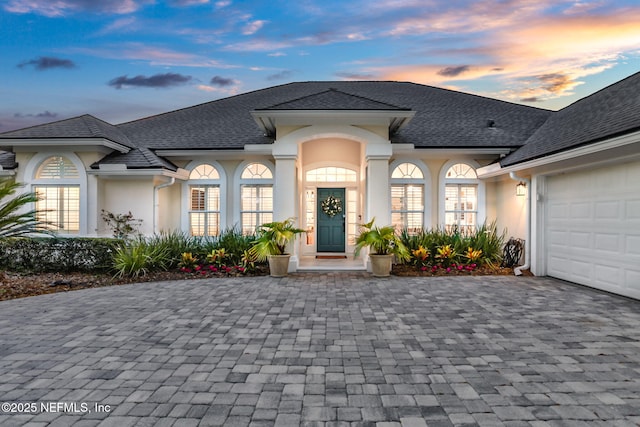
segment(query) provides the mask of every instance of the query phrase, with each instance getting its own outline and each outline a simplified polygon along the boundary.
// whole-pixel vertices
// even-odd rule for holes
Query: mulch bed
[[[154,272],[138,277],[115,278],[111,274],[69,273],[22,274],[13,272],[0,272],[0,301],[39,295],[83,289],[146,282],[197,279],[240,276],[240,273],[200,272],[187,273],[178,271],[164,271],[162,272]],[[442,269],[432,272],[431,270],[421,271],[416,267],[411,265],[394,265],[392,275],[410,277],[491,275],[513,275],[513,268],[498,268],[484,267],[478,268],[471,272],[454,270],[447,272]],[[268,274],[268,266],[258,266],[257,271],[250,276],[260,276]],[[531,275],[529,271],[524,271],[523,275]]]
[[[101,273],[97,274],[73,272],[69,273],[56,273],[24,274],[12,272],[0,272],[0,301],[39,295],[83,289],[137,283],[164,281],[183,280],[241,276],[239,272],[224,273],[208,271],[204,273],[197,272],[189,273],[178,271],[170,271],[152,272],[142,276],[117,278],[108,273]],[[246,276],[267,275],[268,267],[258,266],[256,272],[252,274],[246,274]]]

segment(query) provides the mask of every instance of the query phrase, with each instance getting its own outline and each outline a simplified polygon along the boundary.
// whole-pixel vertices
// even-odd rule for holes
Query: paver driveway
[[[382,426],[517,425],[640,425],[640,303],[543,278],[485,277],[375,279],[364,273],[304,274],[277,279],[263,277],[140,284],[56,294],[0,303],[0,401],[12,403],[0,413],[0,425],[120,426],[137,425],[181,426],[210,425],[378,425]]]

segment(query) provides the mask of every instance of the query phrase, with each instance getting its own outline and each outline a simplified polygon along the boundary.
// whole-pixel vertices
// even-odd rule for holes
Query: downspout
[[[153,233],[156,234],[160,231],[158,229],[159,215],[159,190],[173,185],[175,182],[175,178],[171,176],[170,181],[165,183],[154,186],[153,201]]]
[[[531,183],[530,179],[517,177],[515,172],[511,171],[509,175],[512,180],[520,182],[524,182],[526,185],[526,196],[525,202],[526,216],[525,239],[525,263],[521,266],[514,268],[514,274],[518,276],[522,275],[522,270],[526,270],[530,268],[530,252],[531,216],[530,201]]]

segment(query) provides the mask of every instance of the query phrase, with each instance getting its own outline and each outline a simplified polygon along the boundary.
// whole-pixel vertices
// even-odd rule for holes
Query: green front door
[[[346,215],[345,188],[317,188],[317,252],[332,252],[341,253],[345,252],[345,219]]]

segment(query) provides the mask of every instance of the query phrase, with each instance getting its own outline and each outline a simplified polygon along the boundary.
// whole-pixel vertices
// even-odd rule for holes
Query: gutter
[[[518,276],[522,275],[522,270],[526,270],[530,268],[530,258],[531,260],[530,252],[531,242],[530,244],[531,226],[531,210],[530,206],[531,200],[530,196],[531,190],[531,180],[527,178],[522,178],[516,176],[515,172],[511,171],[509,174],[509,176],[512,180],[525,183],[527,187],[526,192],[525,208],[526,208],[525,249],[525,263],[521,266],[514,268],[514,274]]]
[[[156,234],[160,231],[158,229],[159,215],[159,201],[158,194],[160,189],[165,188],[171,186],[175,183],[175,177],[171,177],[169,181],[165,183],[154,186],[153,201],[153,233]]]

